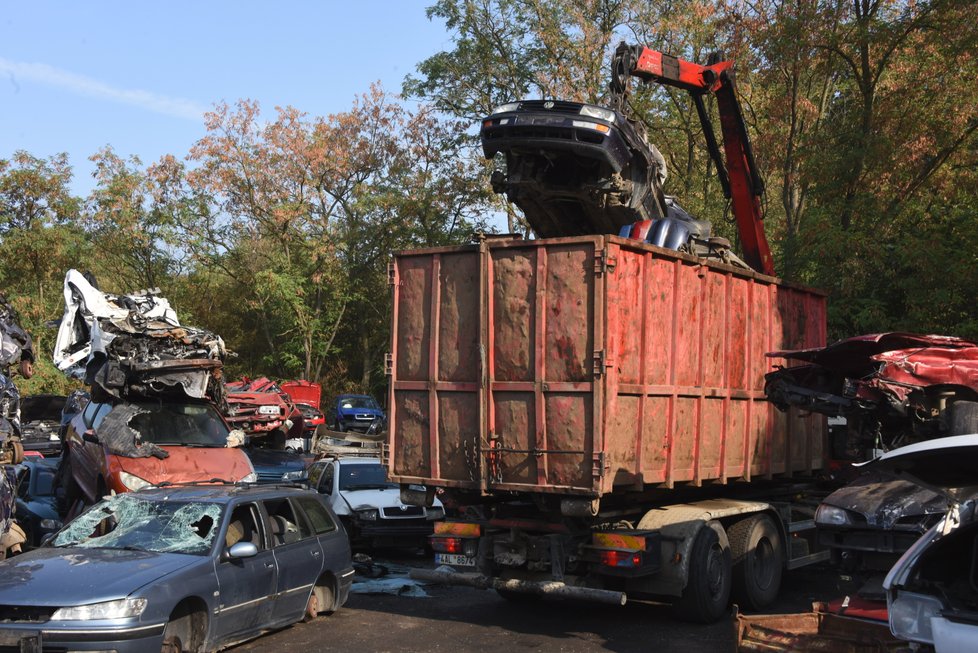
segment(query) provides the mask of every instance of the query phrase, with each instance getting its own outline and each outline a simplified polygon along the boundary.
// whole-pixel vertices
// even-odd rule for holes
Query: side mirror
[[[256,545],[250,542],[237,542],[228,549],[227,554],[230,559],[241,559],[255,556],[258,552]]]
[[[84,442],[95,444],[100,444],[100,440],[95,434],[93,429],[88,429],[83,433],[82,438]]]

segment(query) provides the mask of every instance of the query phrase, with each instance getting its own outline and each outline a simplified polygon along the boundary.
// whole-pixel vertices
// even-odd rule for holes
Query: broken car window
[[[164,458],[168,455],[159,445],[173,445],[207,447],[225,447],[228,441],[228,428],[212,405],[200,403],[179,403],[142,402],[133,404],[118,404],[97,427],[98,440],[113,454],[129,457],[142,457],[153,456]]]
[[[59,533],[52,544],[57,547],[106,548],[203,555],[208,553],[217,533],[223,510],[220,504],[202,502],[152,501],[135,497],[130,494],[122,494],[106,499],[78,517]]]

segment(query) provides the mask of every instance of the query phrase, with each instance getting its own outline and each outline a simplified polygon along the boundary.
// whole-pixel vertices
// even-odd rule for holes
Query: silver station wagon
[[[354,573],[347,535],[332,511],[316,492],[292,487],[255,487],[227,485],[157,488],[113,496],[98,503],[63,528],[48,545],[0,563],[0,650],[138,651],[214,651],[257,636],[263,632],[336,610],[347,600]]]

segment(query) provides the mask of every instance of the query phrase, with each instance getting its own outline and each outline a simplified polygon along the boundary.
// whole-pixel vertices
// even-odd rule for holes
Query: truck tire
[[[780,533],[776,525],[768,515],[759,514],[734,523],[727,531],[731,551],[733,580],[732,593],[734,600],[738,605],[754,610],[758,610],[774,602],[778,594],[782,577],[784,561],[784,547]]]
[[[687,583],[680,598],[675,602],[674,606],[677,616],[684,621],[699,623],[714,623],[725,614],[729,603],[732,581],[730,548],[726,533],[718,522],[710,521],[697,533],[689,555],[689,567]]]
[[[978,402],[966,401],[955,401],[950,408],[950,416],[949,435],[962,435],[978,433]]]

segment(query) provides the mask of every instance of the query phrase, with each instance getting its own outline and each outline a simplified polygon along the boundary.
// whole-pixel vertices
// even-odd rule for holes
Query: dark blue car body
[[[15,518],[25,534],[28,547],[39,546],[44,536],[57,531],[62,525],[54,492],[54,482],[57,472],[59,458],[39,458],[29,457],[14,467],[17,478],[16,514]]]
[[[327,426],[336,431],[354,431],[364,433],[380,433],[386,429],[386,416],[383,410],[373,397],[366,395],[347,394],[337,396],[327,418]]]

